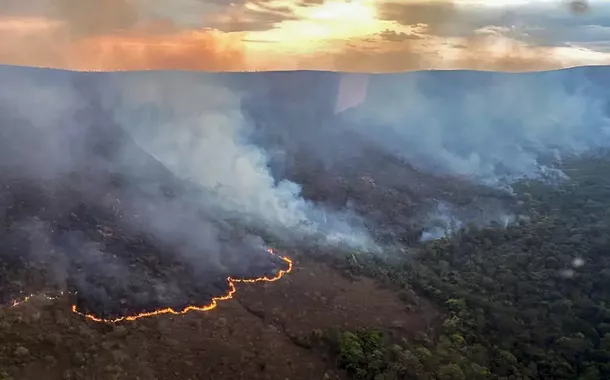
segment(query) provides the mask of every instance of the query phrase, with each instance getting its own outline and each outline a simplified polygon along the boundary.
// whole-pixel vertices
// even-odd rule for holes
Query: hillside
[[[6,379],[58,378],[259,379],[353,378],[358,379],[602,379],[610,375],[604,363],[606,325],[604,241],[607,157],[586,155],[608,148],[608,97],[603,81],[610,69],[594,67],[522,75],[460,71],[371,75],[351,108],[336,112],[348,75],[321,72],[213,74],[168,72],[116,73],[81,73],[0,66],[0,205],[3,210],[0,234],[1,308],[0,332],[3,342],[0,371]],[[178,312],[191,304],[201,307],[232,290],[227,278],[252,279],[263,276],[277,281],[260,284],[237,283],[235,297],[206,312],[154,316],[116,324],[96,323],[71,312],[72,306],[97,318],[118,318],[170,307]],[[293,272],[284,275],[287,261],[266,252],[269,245],[293,261]],[[33,299],[13,307],[11,302],[35,293]]]

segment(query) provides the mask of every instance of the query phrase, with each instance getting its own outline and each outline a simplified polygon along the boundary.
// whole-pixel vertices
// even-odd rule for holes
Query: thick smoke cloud
[[[169,289],[181,289],[181,297],[173,297],[179,307],[192,302],[209,302],[209,296],[225,290],[213,290],[209,282],[229,275],[246,276],[252,273],[267,273],[273,268],[263,240],[255,234],[231,229],[212,214],[207,214],[185,196],[167,196],[181,190],[179,182],[159,163],[136,146],[101,104],[94,78],[83,74],[4,67],[0,72],[1,133],[0,168],[2,179],[0,194],[3,224],[0,253],[3,261],[17,262],[30,261],[43,270],[53,286],[66,286],[84,296],[92,306],[105,305],[102,310],[116,313],[117,295],[131,300],[127,304],[137,310],[159,306]],[[204,281],[193,289],[185,286],[185,278],[196,276]],[[173,268],[183,268],[172,276]]]
[[[2,125],[7,148],[2,151],[3,165],[22,178],[44,183],[45,188],[59,186],[60,179],[74,172],[86,173],[93,168],[123,178],[125,190],[117,190],[103,180],[94,178],[79,184],[77,189],[90,202],[103,208],[116,210],[122,224],[133,230],[150,235],[196,267],[210,266],[229,271],[241,265],[230,258],[242,257],[244,273],[262,257],[251,252],[264,252],[264,243],[258,232],[277,240],[363,249],[375,249],[365,229],[357,228],[357,218],[349,213],[329,211],[302,198],[298,184],[284,180],[276,181],[269,171],[266,151],[250,142],[250,127],[241,112],[239,94],[225,86],[220,79],[208,74],[174,73],[87,74],[4,67],[1,71],[3,82],[0,98],[4,110]],[[178,195],[167,197],[165,188],[173,186],[181,189]],[[181,185],[177,178],[185,179],[191,186]],[[151,153],[160,163],[151,158],[146,155]]]
[[[240,96],[214,75],[189,73],[87,74],[3,66],[0,70],[0,123],[1,129],[0,170],[3,180],[0,196],[4,219],[12,229],[0,231],[2,260],[27,260],[46,275],[45,286],[65,288],[76,296],[80,308],[110,317],[167,306],[181,308],[189,304],[205,304],[214,296],[226,291],[226,276],[243,277],[273,273],[284,264],[265,252],[268,240],[301,246],[372,250],[377,248],[356,217],[346,212],[332,211],[304,199],[297,184],[271,176],[266,150],[251,143],[251,127],[240,111]]]
[[[221,74],[187,73],[121,73],[87,74],[5,67],[0,70],[1,133],[0,166],[6,178],[31,181],[41,188],[31,199],[47,199],[45,213],[32,206],[20,229],[42,237],[28,249],[38,258],[54,250],[60,258],[51,269],[60,282],[68,277],[82,289],[88,288],[98,304],[108,304],[116,292],[145,309],[150,299],[180,299],[186,305],[194,295],[216,294],[210,287],[185,290],[179,272],[224,283],[223,276],[272,271],[263,237],[301,245],[377,250],[367,230],[388,231],[392,240],[416,224],[423,228],[421,240],[435,239],[470,223],[507,225],[518,219],[496,199],[478,195],[474,201],[458,195],[474,190],[470,183],[507,187],[517,178],[563,175],[553,169],[552,161],[610,145],[607,95],[607,75],[604,67],[520,75],[465,72],[428,72],[366,77],[359,74],[356,86],[341,85],[342,74],[316,73]],[[129,230],[138,248],[129,258],[117,254],[127,249],[117,229]],[[157,258],[144,273],[134,273],[132,264],[152,253]],[[154,282],[157,266],[170,269]],[[99,283],[116,285],[112,289],[100,288]],[[82,233],[75,233],[72,227],[83,225]],[[0,197],[0,206],[14,201]],[[351,88],[352,96],[340,93]],[[17,212],[6,208],[6,216]],[[98,236],[110,236],[111,243]]]
[[[387,150],[426,170],[474,179],[486,184],[501,185],[521,177],[537,177],[554,174],[552,167],[543,163],[610,145],[610,122],[607,112],[607,101],[599,95],[603,88],[597,86],[580,71],[563,70],[559,71],[524,75],[463,72],[413,73],[371,78],[366,99],[362,105],[346,112],[347,126]],[[591,73],[601,73],[589,67]]]
[[[359,210],[382,224],[391,218],[422,226],[433,235],[443,234],[448,230],[454,230],[447,221],[452,219],[462,226],[472,224],[482,226],[493,224],[504,226],[521,217],[512,214],[511,181],[524,177],[560,180],[566,177],[553,164],[565,157],[608,146],[608,93],[601,83],[608,83],[607,68],[590,68],[518,75],[467,71],[406,73],[390,75],[344,74],[336,76],[308,73],[293,76],[293,92],[285,90],[288,85],[275,85],[262,96],[255,97],[249,111],[263,130],[278,129],[271,139],[279,140],[287,152],[279,160],[314,161],[311,165],[289,164],[288,173],[296,166],[304,166],[304,174],[295,174],[299,183],[308,183],[308,174],[321,166],[327,173],[317,175],[329,177],[326,186],[336,178],[349,181],[347,186],[339,184],[329,191],[348,192]],[[467,195],[487,193],[464,183],[490,186],[505,195],[497,193],[471,197]],[[389,200],[394,203],[390,210],[380,211]],[[328,93],[338,94],[333,101],[324,96]],[[268,77],[280,82],[282,75]],[[277,125],[278,120],[292,122]],[[344,202],[339,194],[336,202]],[[394,162],[383,155],[395,157]]]
[[[348,108],[340,115],[345,129],[376,145],[380,149],[408,162],[426,173],[432,173],[453,182],[458,178],[512,192],[511,183],[520,178],[535,178],[556,181],[568,178],[554,165],[569,156],[588,153],[610,146],[610,126],[608,93],[601,83],[607,83],[607,68],[589,68],[517,75],[511,74],[468,72],[424,72],[382,76],[369,75],[365,87],[366,97],[359,95],[339,109]],[[425,241],[444,236],[468,225],[483,226],[490,225],[505,226],[521,218],[500,204],[486,202],[464,207],[440,199],[431,203],[421,220],[424,230],[420,240]],[[353,76],[346,74],[342,80],[344,88],[352,81],[362,83],[362,75]]]
[[[267,151],[251,142],[253,130],[251,125],[241,112],[241,95],[210,75],[158,74],[116,78],[120,79],[112,84],[119,87],[118,107],[113,107],[115,118],[134,137],[135,141],[162,162],[174,173],[203,187],[214,200],[215,213],[222,212],[249,224],[258,226],[282,239],[307,238],[317,234],[319,244],[344,245],[359,249],[373,249],[373,243],[363,229],[357,228],[358,222],[355,216],[348,213],[332,212],[303,199],[300,194],[300,186],[293,182],[273,177],[268,166],[269,159]]]

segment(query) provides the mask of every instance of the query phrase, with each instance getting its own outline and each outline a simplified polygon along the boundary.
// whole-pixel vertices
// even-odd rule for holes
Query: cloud
[[[74,45],[70,57],[72,61],[77,62],[84,68],[91,68],[99,70],[133,70],[168,69],[180,68],[184,70],[200,70],[223,71],[239,70],[245,65],[245,57],[239,40],[225,37],[209,31],[192,31],[151,37],[138,35],[121,37],[103,36],[83,40]]]
[[[77,36],[86,35],[95,35],[120,32],[132,29],[139,21],[137,10],[133,8],[127,0],[104,0],[104,6],[100,7],[98,2],[93,0],[80,0],[76,1],[68,0],[55,0],[53,10],[51,13],[52,17],[62,20],[69,28],[70,33]]]
[[[170,17],[153,17],[137,2],[125,0],[108,0],[103,7],[95,0],[72,1],[68,0],[35,0],[31,2],[19,2],[12,0],[1,0],[0,6],[0,28],[4,37],[0,41],[0,61],[5,64],[57,67],[84,70],[136,70],[159,69],[216,70],[240,70],[246,65],[243,41],[237,36],[203,28],[195,29],[183,28]]]
[[[462,43],[454,46],[457,50],[457,54],[453,60],[452,65],[457,68],[482,70],[508,71],[512,72],[545,70],[559,68],[565,66],[559,57],[555,56],[553,49],[541,47],[533,47],[515,40],[495,35],[476,35],[467,39]]]
[[[393,42],[402,42],[406,40],[413,39],[419,39],[423,38],[419,35],[415,34],[410,34],[402,32],[395,32],[397,31],[387,29],[378,34],[382,39]]]
[[[62,25],[41,23],[26,19],[15,21],[0,20],[0,30],[3,23],[16,23],[22,26],[20,31],[15,28],[4,33],[4,38],[0,42],[0,60],[5,64],[52,67],[61,67],[82,70],[137,70],[158,69],[221,70],[240,70],[245,64],[243,44],[238,38],[227,36],[211,31],[181,31],[150,34],[139,32],[99,35],[91,35],[75,38],[65,30]]]
[[[386,29],[372,38],[353,39],[346,43],[337,43],[333,62],[335,70],[381,72],[426,69],[471,69],[509,71],[513,72],[554,69],[585,64],[610,64],[610,55],[606,55],[610,38],[610,27],[606,28],[610,14],[610,6],[598,3],[589,5],[590,12],[573,15],[566,3],[535,3],[497,7],[468,5],[454,1],[395,1],[380,2],[378,9],[380,19],[396,23],[394,27]]]
[[[406,41],[396,43],[401,47],[394,49],[388,49],[381,51],[372,51],[357,47],[348,47],[334,56],[333,64],[339,71],[356,72],[396,72],[409,70],[444,69],[456,69],[454,68],[481,70],[507,71],[514,72],[543,70],[564,67],[563,61],[555,55],[553,49],[530,48],[513,41],[506,41],[502,51],[492,51],[490,42],[484,39],[471,39],[467,43],[450,46],[440,46],[438,51],[428,50],[421,44],[417,46]],[[443,55],[442,49],[448,50],[451,54]]]
[[[34,0],[30,1],[0,0],[0,30],[4,36],[0,44],[0,62],[11,64],[99,70],[174,69],[205,70],[294,69],[352,70],[377,72],[432,68],[472,68],[492,70],[523,70],[556,68],[574,65],[608,63],[608,42],[610,38],[610,5],[600,2],[581,2],[578,6],[569,1],[517,3],[501,7],[449,0],[383,0],[365,5],[359,19],[347,22],[340,17],[351,8],[330,6],[329,0],[236,0],[230,3],[220,0],[111,0],[102,6],[95,0]],[[370,6],[374,11],[369,21],[365,8]]]
[[[338,44],[332,53],[319,54],[312,57],[304,57],[300,59],[298,65],[303,68],[324,69],[330,67],[338,71],[355,72],[371,72],[375,73],[435,69],[461,69],[517,72],[549,70],[582,65],[610,64],[610,55],[603,51],[609,47],[601,41],[587,50],[587,45],[555,47],[551,46],[539,46],[505,36],[502,27],[489,27],[467,38],[444,38],[422,35],[418,38],[403,39],[390,33],[347,43]]]
[[[573,0],[569,1],[568,5],[570,9],[571,12],[575,14],[580,14],[588,12],[590,10],[590,6],[587,0]]]
[[[436,34],[442,33],[453,23],[457,21],[460,15],[453,1],[411,1],[407,2],[393,1],[381,1],[378,6],[378,18],[385,21],[392,21],[402,25],[408,26],[416,24],[423,24],[427,25],[429,33]]]
[[[318,6],[324,4],[325,0],[298,0],[297,3],[300,6],[309,7],[314,6]]]
[[[429,35],[448,37],[470,37],[479,29],[491,26],[509,28],[515,36],[527,37],[532,32],[541,31],[550,37],[560,32],[560,40],[574,32],[576,28],[591,25],[597,25],[604,26],[610,24],[610,5],[602,3],[591,4],[585,1],[566,1],[517,3],[504,6],[484,6],[448,0],[429,1],[421,0],[392,0],[381,2],[378,7],[380,18],[406,26],[417,24],[425,24]],[[541,43],[545,41],[535,41]]]
[[[139,20],[138,11],[128,0],[106,0],[103,7],[99,6],[99,2],[94,0],[81,0],[77,1],[65,0],[37,0],[25,2],[14,0],[1,0],[0,5],[0,14],[8,16],[27,17],[43,17],[64,24],[68,32],[73,35],[86,35],[112,33],[127,30],[135,26]]]
[[[355,45],[347,46],[339,52],[334,55],[332,65],[340,71],[359,72],[392,72],[406,70],[412,70],[425,69],[432,65],[434,56],[428,55],[423,51],[423,46],[414,40],[408,39],[401,42],[389,42],[397,46],[394,48],[376,49],[372,49]]]
[[[269,2],[264,1],[249,2],[241,5],[237,4],[226,8],[222,8],[215,12],[202,16],[205,26],[225,32],[242,32],[263,31],[271,29],[281,22],[298,19],[294,13],[293,8],[283,5],[275,5]]]

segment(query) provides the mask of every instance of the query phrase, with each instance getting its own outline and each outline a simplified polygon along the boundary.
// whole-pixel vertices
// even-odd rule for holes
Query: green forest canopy
[[[405,378],[450,380],[473,379],[565,379],[598,380],[610,378],[610,158],[602,156],[575,159],[561,166],[570,180],[557,187],[537,181],[522,181],[515,186],[523,213],[531,218],[506,228],[463,229],[452,237],[424,244],[416,255],[399,264],[383,262],[377,259],[350,265],[360,273],[365,272],[408,289],[412,287],[444,306],[448,313],[440,335],[388,346],[375,331],[344,332],[336,341],[341,366],[356,379],[394,379]],[[413,297],[404,297],[412,303]]]

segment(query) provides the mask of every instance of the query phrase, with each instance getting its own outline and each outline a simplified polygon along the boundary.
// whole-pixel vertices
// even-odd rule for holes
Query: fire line
[[[78,310],[76,305],[72,305],[72,312],[94,322],[107,323],[113,324],[125,321],[134,321],[146,317],[150,317],[165,314],[182,315],[192,311],[199,311],[204,312],[212,310],[218,306],[218,302],[232,299],[236,291],[236,283],[274,282],[280,279],[286,274],[290,273],[293,267],[293,263],[291,259],[287,257],[278,255],[271,249],[266,250],[272,255],[277,256],[283,260],[287,265],[287,269],[279,271],[274,277],[240,278],[227,277],[227,281],[229,289],[225,295],[217,297],[213,297],[209,304],[201,306],[188,306],[181,310],[176,310],[172,308],[163,308],[148,312],[144,312],[128,316],[107,319],[98,317],[92,314],[83,313]]]

